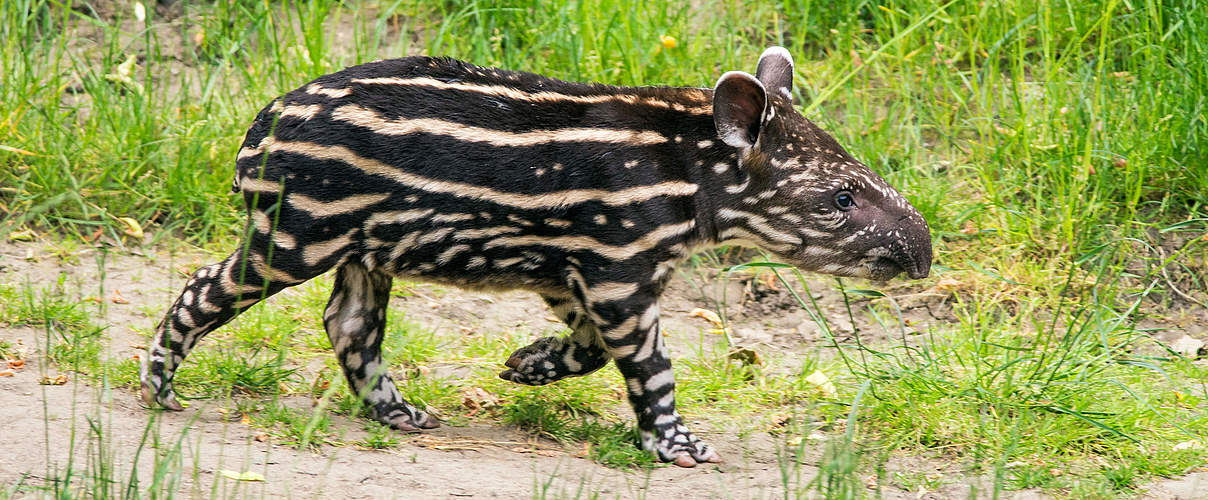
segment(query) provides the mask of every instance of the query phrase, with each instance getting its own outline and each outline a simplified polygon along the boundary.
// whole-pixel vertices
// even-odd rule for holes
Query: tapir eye
[[[836,193],[834,200],[837,208],[844,211],[850,210],[856,207],[856,202],[854,197],[850,191],[843,190]]]

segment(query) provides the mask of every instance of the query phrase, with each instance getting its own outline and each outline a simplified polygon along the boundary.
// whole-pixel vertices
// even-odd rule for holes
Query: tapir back
[[[531,74],[481,68],[454,60],[413,57],[361,65],[318,79],[274,101],[256,119],[239,154],[237,188],[244,193],[262,232],[293,243],[299,258],[278,255],[289,267],[325,268],[352,250],[370,265],[397,274],[441,279],[463,285],[545,287],[562,282],[560,264],[568,256],[629,258],[655,249],[651,234],[687,239],[696,225],[694,203],[699,181],[689,174],[695,162],[683,160],[685,147],[701,156],[699,143],[713,134],[710,92],[702,89],[630,88],[564,82]],[[662,252],[647,257],[659,262],[672,256]],[[724,158],[723,146],[714,155]]]

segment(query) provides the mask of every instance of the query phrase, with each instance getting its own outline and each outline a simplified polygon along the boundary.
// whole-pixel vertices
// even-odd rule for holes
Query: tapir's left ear
[[[791,98],[794,67],[791,54],[784,47],[774,46],[765,50],[759,60],[756,75],[758,79],[764,86],[768,92],[780,94],[787,98]]]
[[[747,73],[738,71],[731,71],[722,75],[715,86],[713,102],[714,119],[718,137],[731,147],[744,148],[753,146],[757,140],[768,109],[766,91],[758,79]]]

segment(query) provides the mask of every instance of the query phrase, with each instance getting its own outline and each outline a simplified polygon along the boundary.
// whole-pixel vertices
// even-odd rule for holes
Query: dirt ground
[[[199,400],[181,414],[145,410],[133,391],[92,387],[74,380],[60,386],[38,384],[41,375],[58,373],[55,367],[45,365],[40,329],[0,325],[0,339],[25,346],[27,365],[10,377],[0,377],[0,430],[10,451],[0,454],[0,492],[19,482],[41,486],[50,477],[62,477],[70,462],[78,473],[96,465],[86,461],[90,448],[111,457],[117,479],[124,482],[135,466],[143,488],[151,482],[154,458],[180,443],[180,477],[163,489],[193,496],[239,496],[377,498],[522,498],[527,497],[676,498],[781,498],[814,478],[825,442],[810,446],[797,473],[785,478],[775,439],[767,433],[734,434],[697,428],[728,459],[724,464],[687,469],[663,467],[648,471],[615,470],[598,465],[553,442],[532,437],[508,426],[473,423],[464,427],[448,427],[404,437],[400,445],[385,452],[351,446],[322,446],[311,452],[256,439],[256,429],[227,418],[220,402]],[[46,286],[60,280],[85,297],[104,297],[108,310],[94,320],[108,325],[109,356],[128,357],[138,353],[145,335],[184,282],[184,273],[214,259],[195,249],[107,253],[100,274],[97,250],[30,243],[0,243],[0,283]],[[489,293],[418,287],[407,297],[392,301],[409,319],[445,335],[506,331],[537,337],[559,329],[536,296],[521,292]],[[786,295],[760,277],[742,276],[730,280],[724,290],[736,343],[786,351],[803,350],[823,341],[816,325]],[[664,298],[663,317],[673,351],[690,351],[692,341],[707,324],[689,314],[695,307],[713,308],[721,290],[712,279],[684,270]],[[948,475],[951,479],[937,492],[906,491],[882,484],[880,496],[888,499],[968,498],[972,487],[987,493],[990,477],[962,477],[959,465],[925,457],[893,456],[886,465],[890,471]],[[885,330],[863,315],[847,321],[842,299],[828,280],[820,279],[810,287],[842,337],[860,327],[863,342],[883,342],[904,333]],[[921,331],[947,314],[942,300],[924,300],[935,292],[900,289],[897,296],[908,325]],[[1151,485],[1149,498],[1208,499],[1208,471]],[[363,432],[358,421],[333,414],[340,435],[354,439]],[[158,428],[159,445],[139,448],[147,426]],[[263,475],[265,481],[234,481],[223,475],[250,471]],[[1005,498],[1044,498],[1035,491],[1010,492]],[[100,427],[105,440],[98,442],[89,427]],[[288,404],[309,405],[309,400],[298,398]],[[113,303],[118,295],[128,303]]]

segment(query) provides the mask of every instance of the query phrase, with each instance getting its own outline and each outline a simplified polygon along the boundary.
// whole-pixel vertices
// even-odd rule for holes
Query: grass
[[[762,351],[759,365],[731,359],[725,338],[678,335],[672,346],[700,345],[676,364],[682,412],[745,435],[775,428],[784,446],[784,490],[842,499],[869,495],[867,477],[911,491],[944,487],[926,475],[883,471],[888,454],[939,456],[970,474],[990,475],[992,491],[1036,488],[1077,499],[1129,496],[1157,477],[1176,476],[1204,465],[1203,450],[1173,450],[1175,444],[1208,437],[1208,368],[1167,349],[1160,329],[1201,322],[1208,291],[1208,10],[1202,2],[1122,1],[891,2],[790,0],[748,3],[720,0],[689,4],[619,0],[418,2],[180,2],[137,19],[132,6],[17,0],[0,4],[0,239],[46,239],[65,264],[97,244],[129,250],[182,241],[221,253],[232,248],[242,222],[238,201],[229,194],[232,158],[250,117],[272,98],[319,75],[359,62],[405,54],[439,54],[569,79],[619,84],[708,85],[727,69],[750,69],[767,44],[786,45],[798,61],[796,96],[806,114],[902,191],[929,221],[936,244],[935,276],[913,287],[839,283],[825,290],[796,289],[799,307],[816,317],[827,344],[798,358]],[[613,467],[651,466],[634,448],[628,413],[616,407],[623,387],[615,369],[537,389],[516,387],[493,378],[498,363],[535,331],[448,339],[392,310],[385,352],[403,392],[460,426],[476,421],[515,426],[566,443],[590,443],[590,458]],[[319,279],[244,315],[203,342],[177,379],[183,397],[274,402],[249,408],[283,439],[300,444],[345,442],[328,431],[328,411],[355,416],[360,410],[344,388],[318,317],[331,284]],[[136,379],[135,361],[107,356],[108,328],[104,287],[104,257],[96,263],[101,283],[0,283],[0,323],[36,329],[56,364],[101,385],[132,387]],[[845,293],[848,314],[874,317],[892,342],[874,345],[838,340],[825,312],[811,299],[817,293]],[[901,302],[922,292],[945,319],[921,330],[900,320]],[[815,429],[830,436],[818,475],[806,477],[799,460]],[[360,446],[389,450],[406,444],[368,423]],[[470,387],[499,396],[499,405],[471,414],[461,399]],[[325,402],[320,411],[291,409],[276,400],[302,394]],[[837,394],[827,395],[807,379],[818,371],[835,383]],[[725,259],[709,254],[693,261],[700,269],[720,267]],[[451,379],[430,376],[449,365],[467,376]],[[0,339],[3,358],[20,351],[12,341]],[[170,459],[156,478],[175,478]]]

